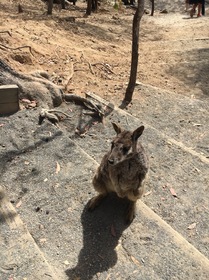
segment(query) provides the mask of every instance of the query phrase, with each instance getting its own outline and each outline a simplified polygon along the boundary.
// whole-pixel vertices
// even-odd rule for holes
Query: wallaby
[[[139,137],[143,134],[144,126],[141,126],[132,132],[126,130],[122,130],[120,126],[115,123],[112,123],[113,127],[117,134],[112,143],[111,150],[105,154],[97,171],[93,179],[93,185],[95,189],[99,194],[91,199],[88,206],[88,210],[94,210],[107,195],[109,192],[115,192],[119,198],[127,197],[129,201],[129,203],[126,215],[126,222],[131,223],[135,216],[136,202],[142,196],[144,189],[144,182],[148,169],[148,158],[141,144],[137,142]]]

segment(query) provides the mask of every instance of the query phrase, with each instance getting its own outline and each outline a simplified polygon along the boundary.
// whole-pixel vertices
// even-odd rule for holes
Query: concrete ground
[[[107,115],[103,124],[97,120],[92,121],[91,117],[83,114],[83,107],[73,104],[62,104],[61,109],[65,111],[70,110],[73,118],[61,122],[59,128],[46,121],[41,126],[37,124],[39,110],[21,111],[10,117],[2,118],[1,157],[1,235],[1,279],[136,279],[208,279],[209,270],[208,213],[209,160],[207,152],[205,138],[200,136],[207,132],[208,120],[208,103],[183,97],[176,109],[168,113],[162,108],[161,122],[150,123],[149,119],[153,113],[135,99],[133,105],[125,111],[104,101],[92,94],[92,99],[106,108]],[[150,170],[144,197],[137,204],[137,216],[129,227],[124,222],[124,212],[127,202],[111,195],[91,214],[86,208],[89,200],[95,193],[91,181],[102,156],[110,147],[110,142],[114,134],[111,122],[119,122],[122,127],[132,130],[142,123],[146,126],[141,140],[150,157]],[[155,101],[158,105],[163,95],[168,105],[172,97],[172,93],[141,85],[137,92],[142,99],[148,98],[146,89],[155,96]],[[185,113],[194,131],[177,125]],[[193,110],[202,113],[197,125],[193,121]],[[75,133],[79,127],[86,131],[82,138]],[[164,120],[169,117],[169,125],[165,126]],[[175,196],[171,190],[175,190]]]

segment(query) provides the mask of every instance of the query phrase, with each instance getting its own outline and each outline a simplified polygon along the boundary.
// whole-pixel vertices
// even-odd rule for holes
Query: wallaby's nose
[[[109,164],[113,165],[114,163],[114,159],[109,158],[108,160]]]

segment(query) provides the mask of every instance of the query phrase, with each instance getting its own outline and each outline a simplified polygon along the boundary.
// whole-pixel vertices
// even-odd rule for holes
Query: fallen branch
[[[57,114],[59,113],[64,115],[68,118],[71,118],[71,116],[67,114],[66,113],[59,110],[53,109],[42,109],[39,115],[39,124],[40,126],[45,118],[49,120],[49,121],[55,125],[58,125],[58,122],[62,120],[62,118]]]
[[[71,66],[72,65],[71,73],[68,77],[67,79],[67,83],[65,85],[64,89],[67,90],[67,88],[69,84],[69,83],[72,78],[74,74],[74,67],[72,62]]]
[[[94,76],[95,74],[92,68],[92,65],[86,60],[87,65],[88,64],[90,71]]]
[[[71,116],[64,112],[60,110],[52,109],[47,110],[48,112],[53,113],[58,113],[62,114],[68,118],[71,118]]]
[[[80,58],[81,62],[83,59],[83,62],[86,62],[88,64],[90,71],[93,75],[95,75],[94,70],[93,72],[92,65],[91,66],[90,62],[87,62],[89,61],[85,58],[84,57],[83,51]]]
[[[12,36],[10,32],[8,31],[0,31],[0,33],[6,33],[10,36]]]
[[[110,65],[105,63],[95,63],[91,65],[93,66],[102,65],[104,68],[112,74],[117,75],[110,69]]]
[[[29,48],[31,54],[33,55],[32,50],[33,49],[29,46],[23,46],[15,48],[12,48],[8,46],[6,46],[2,44],[0,44],[0,47],[2,47],[6,49],[15,50],[21,49],[24,48]]]
[[[104,111],[101,106],[96,104],[92,101],[86,98],[73,94],[63,94],[63,99],[68,102],[73,102],[81,104],[85,106],[89,109],[91,110],[98,115],[101,119],[103,122],[104,112]]]

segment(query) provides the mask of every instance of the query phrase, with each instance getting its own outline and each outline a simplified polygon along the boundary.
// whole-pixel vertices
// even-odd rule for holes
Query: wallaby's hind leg
[[[130,224],[133,220],[135,216],[136,208],[136,202],[132,201],[129,201],[129,202],[126,212],[125,222],[128,224]]]
[[[105,192],[104,194],[100,194],[92,198],[89,203],[88,208],[89,211],[93,211],[98,205],[99,207],[99,205],[102,201],[107,195]]]

